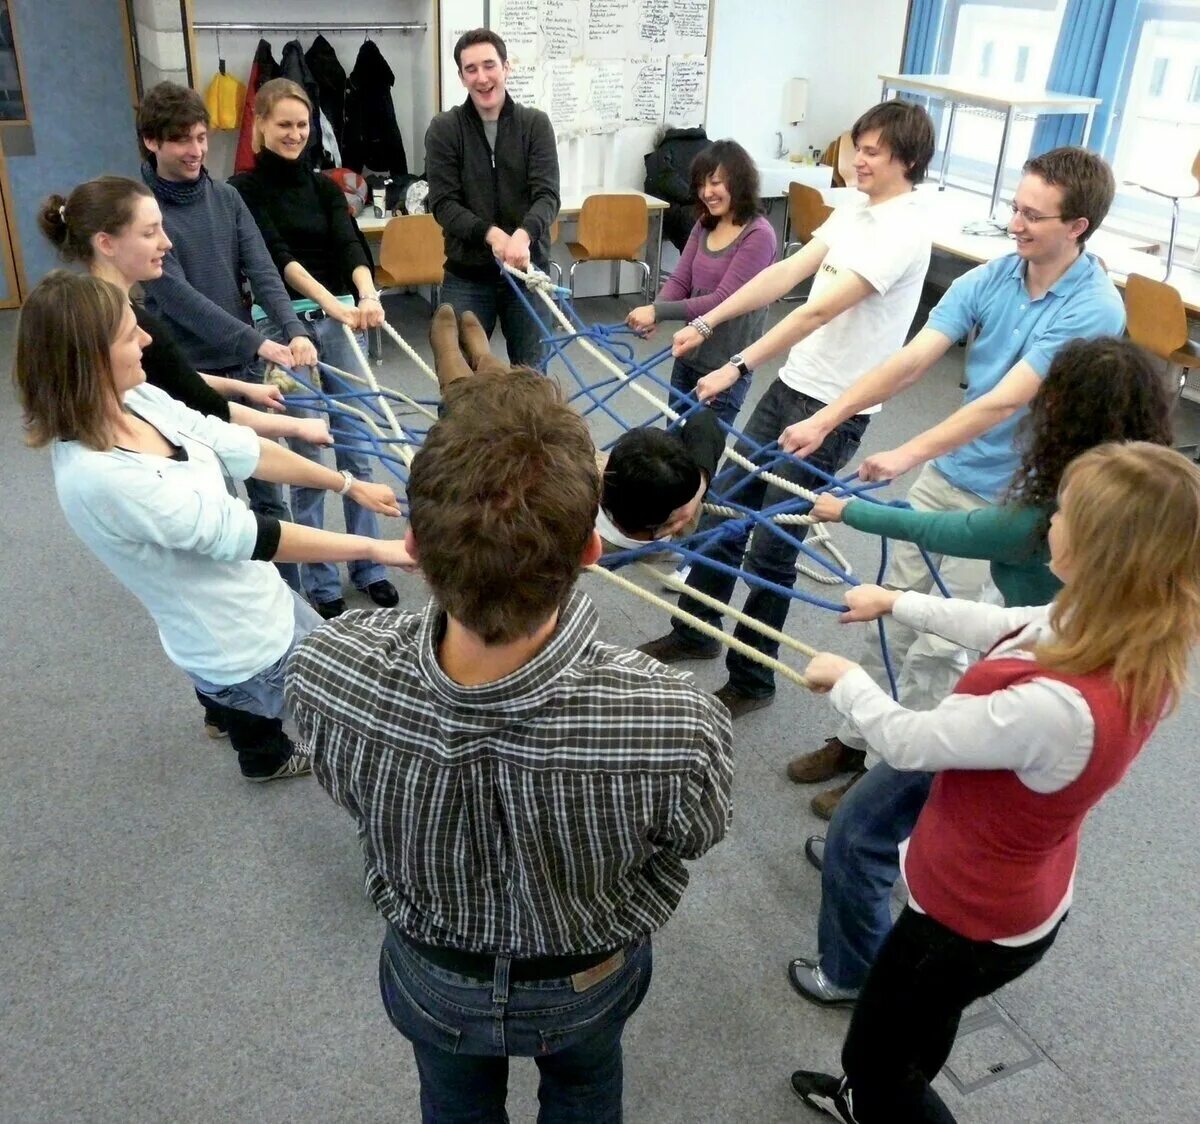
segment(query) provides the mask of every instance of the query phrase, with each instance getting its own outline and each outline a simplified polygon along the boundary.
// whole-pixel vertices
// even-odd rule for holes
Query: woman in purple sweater
[[[691,185],[697,199],[698,218],[677,266],[654,302],[631,310],[625,323],[647,337],[661,321],[689,321],[711,310],[774,261],[778,242],[773,227],[761,213],[758,172],[749,154],[734,141],[721,139],[699,153],[691,164]],[[676,359],[671,376],[671,387],[689,395],[704,374],[716,370],[762,334],[766,312],[762,308],[716,326],[711,337],[685,359]],[[707,403],[725,423],[732,424],[747,394],[749,379],[745,376]]]

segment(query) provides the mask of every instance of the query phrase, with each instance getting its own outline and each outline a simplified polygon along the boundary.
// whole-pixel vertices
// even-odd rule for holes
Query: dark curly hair
[[[1005,498],[1013,502],[1050,509],[1055,507],[1063,472],[1073,459],[1098,445],[1109,442],[1143,441],[1168,446],[1172,443],[1171,413],[1174,396],[1164,376],[1152,366],[1140,348],[1128,341],[1113,336],[1071,341],[1058,352],[1018,431],[1018,443],[1024,454]]]
[[[724,172],[725,184],[730,195],[730,215],[735,224],[744,225],[761,213],[759,177],[754,161],[745,149],[734,140],[722,139],[711,144],[696,155],[690,166],[690,186],[695,201],[696,217],[704,229],[712,230],[718,223],[700,197],[706,179],[720,170]]]

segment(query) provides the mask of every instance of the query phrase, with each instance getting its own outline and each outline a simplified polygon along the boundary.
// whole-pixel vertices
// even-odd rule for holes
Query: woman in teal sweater
[[[840,522],[878,536],[912,542],[938,554],[990,560],[992,577],[1007,606],[1049,604],[1062,585],[1048,569],[1049,555],[1046,537],[1063,470],[1072,459],[1096,445],[1112,441],[1145,441],[1170,445],[1172,396],[1164,378],[1151,367],[1141,350],[1126,340],[1106,337],[1072,342],[1059,352],[1031,405],[1019,438],[1025,446],[1022,461],[1003,503],[969,512],[928,512],[821,494],[811,512],[820,521]]]

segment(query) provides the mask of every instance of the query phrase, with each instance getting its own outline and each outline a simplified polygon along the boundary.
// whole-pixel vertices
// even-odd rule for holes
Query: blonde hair
[[[1056,599],[1050,619],[1057,639],[1036,649],[1037,661],[1049,670],[1082,675],[1108,667],[1135,724],[1155,720],[1175,709],[1186,680],[1191,648],[1200,636],[1200,469],[1179,452],[1146,442],[1102,444],[1071,461],[1063,475],[1059,509],[1067,531],[1065,553],[1071,576]]]
[[[261,123],[270,117],[276,105],[282,100],[293,99],[305,104],[310,118],[310,129],[313,110],[312,101],[302,86],[291,80],[284,78],[274,78],[263,84],[256,94],[254,104],[254,122],[252,134],[252,149],[256,154],[262,150],[264,139]]]
[[[111,348],[130,304],[126,295],[110,282],[87,275],[59,269],[50,272],[30,293],[20,313],[13,377],[22,404],[27,444],[39,448],[55,440],[76,440],[94,450],[110,448],[110,409],[116,393],[111,367]]]

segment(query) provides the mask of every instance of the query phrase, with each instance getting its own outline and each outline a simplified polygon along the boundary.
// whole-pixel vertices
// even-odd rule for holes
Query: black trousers
[[[195,693],[206,713],[221,723],[228,732],[232,746],[238,754],[239,766],[244,776],[251,777],[268,776],[276,771],[293,752],[293,744],[284,731],[281,718],[269,718],[218,704],[196,689]]]
[[[1062,923],[1032,945],[1011,947],[966,939],[924,914],[906,907],[883,945],[856,1004],[842,1054],[843,1069],[849,1081],[855,1118],[862,1124],[952,1124],[956,1119],[930,1084],[950,1055],[962,1013],[971,1003],[1019,977],[1039,962],[1054,940]]]

